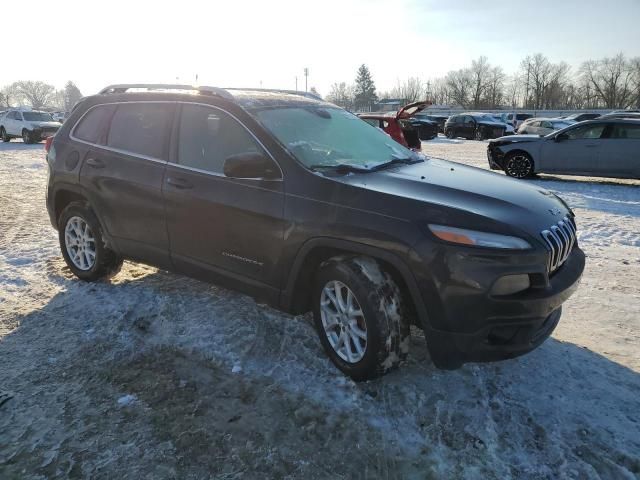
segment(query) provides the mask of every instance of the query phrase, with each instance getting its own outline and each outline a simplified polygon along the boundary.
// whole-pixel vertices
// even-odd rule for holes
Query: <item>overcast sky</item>
[[[162,1],[30,1],[23,22],[13,14],[11,22],[0,26],[5,53],[0,68],[0,86],[19,80],[42,80],[61,88],[67,80],[73,80],[86,96],[111,83],[138,82],[194,82],[197,73],[200,85],[294,88],[297,74],[299,89],[304,89],[303,67],[310,69],[309,84],[325,95],[333,82],[352,82],[359,64],[367,63],[379,90],[390,89],[399,80],[412,75],[427,79],[465,66],[480,55],[486,55],[492,64],[501,65],[507,73],[514,72],[525,55],[541,52],[554,61],[565,61],[576,66],[586,59],[610,56],[622,51],[629,56],[640,56],[640,0],[539,0],[528,2],[457,0],[396,0],[248,1],[166,2],[173,7],[164,6]]]

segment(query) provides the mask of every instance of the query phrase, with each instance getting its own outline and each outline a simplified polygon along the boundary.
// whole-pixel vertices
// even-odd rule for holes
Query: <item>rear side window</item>
[[[168,132],[173,106],[167,103],[129,103],[118,105],[112,119],[108,135],[107,146],[150,157],[160,159],[164,157],[164,147]]]
[[[103,139],[103,133],[107,122],[115,109],[115,105],[101,105],[91,109],[83,116],[78,125],[74,128],[73,136],[84,141],[97,144]]]
[[[615,124],[612,131],[611,138],[618,139],[629,139],[640,140],[640,125],[628,124]]]
[[[222,175],[224,162],[230,156],[245,153],[260,153],[261,149],[255,140],[241,124],[228,114],[216,109],[199,105],[183,105],[180,122],[178,156],[178,164]]]

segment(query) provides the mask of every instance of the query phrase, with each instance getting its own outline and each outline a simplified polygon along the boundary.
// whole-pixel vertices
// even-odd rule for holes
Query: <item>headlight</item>
[[[431,232],[437,237],[442,240],[452,243],[473,246],[506,249],[517,249],[522,250],[531,248],[531,245],[526,241],[520,238],[492,233],[469,230],[439,225],[428,224],[428,226]]]

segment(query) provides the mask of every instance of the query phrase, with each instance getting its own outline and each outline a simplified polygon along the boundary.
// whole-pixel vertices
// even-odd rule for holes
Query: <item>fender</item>
[[[346,252],[364,255],[379,259],[393,266],[399,273],[408,288],[408,292],[415,307],[417,315],[425,330],[431,330],[427,312],[415,279],[405,262],[397,255],[388,251],[366,244],[345,240],[328,237],[316,237],[306,241],[299,250],[295,258],[289,274],[285,288],[281,291],[280,304],[281,308],[286,311],[294,311],[294,294],[298,281],[302,274],[301,270],[308,255],[316,248],[330,248]]]
[[[56,231],[58,228],[56,214],[57,207],[55,203],[58,193],[62,190],[77,194],[85,198],[90,205],[90,196],[82,185],[65,182],[58,182],[53,189],[48,190],[47,195],[47,207],[51,224]],[[118,253],[120,253],[116,243],[107,231],[99,213],[94,206],[91,206],[92,210],[99,222],[105,239],[110,247]]]

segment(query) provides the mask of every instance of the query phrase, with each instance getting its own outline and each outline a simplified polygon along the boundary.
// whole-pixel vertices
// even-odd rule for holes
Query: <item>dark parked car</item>
[[[445,135],[449,138],[463,137],[469,139],[483,140],[489,138],[495,138],[504,136],[506,132],[507,128],[506,124],[498,121],[491,114],[475,113],[472,112],[453,115],[449,118],[445,124]]]
[[[630,112],[613,112],[608,114],[602,115],[599,119],[607,120],[614,119],[631,119],[640,120],[640,113],[632,111]]]
[[[422,112],[414,116],[417,119],[422,119],[438,123],[438,133],[444,133],[444,127],[447,120],[448,116],[437,115],[431,114],[426,114]]]
[[[535,135],[520,135],[491,140],[487,149],[490,168],[503,170],[510,176],[518,178],[528,178],[539,172],[551,173],[622,178],[640,178],[640,120],[620,119],[603,120],[603,118],[577,123],[542,137]]]
[[[421,148],[421,138],[430,139],[437,135],[437,131],[433,134],[434,125],[413,124],[414,115],[420,112],[429,106],[431,102],[414,102],[401,108],[395,113],[364,113],[357,115],[371,125],[382,130],[403,146],[419,151]]]
[[[576,290],[586,260],[577,243],[574,213],[556,195],[483,170],[439,160],[431,160],[400,145],[384,133],[332,104],[288,92],[165,85],[146,85],[164,92],[140,91],[145,85],[113,85],[82,101],[47,146],[48,180],[47,206],[52,225],[58,230],[62,254],[71,271],[82,280],[94,281],[114,275],[127,258],[235,288],[289,313],[312,312],[323,348],[337,367],[357,380],[375,377],[398,365],[408,353],[410,323],[424,329],[430,356],[438,368],[457,368],[464,362],[508,359],[536,348],[551,334],[559,320],[563,302]]]
[[[601,114],[597,113],[592,113],[586,112],[584,113],[578,113],[562,117],[562,120],[574,122],[579,122],[587,120],[592,120],[597,118],[601,116]]]

